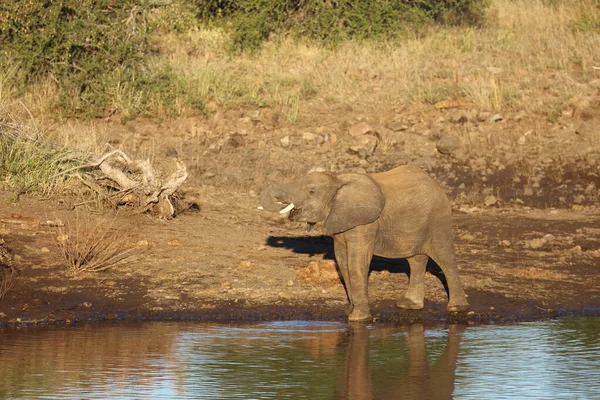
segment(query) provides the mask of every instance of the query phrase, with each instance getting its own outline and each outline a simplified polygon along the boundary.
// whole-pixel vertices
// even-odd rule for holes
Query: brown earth
[[[209,118],[203,116],[168,123],[96,121],[96,141],[118,146],[133,154],[147,156],[167,171],[176,155],[188,165],[191,175],[183,191],[187,202],[196,205],[169,221],[127,212],[72,208],[82,200],[70,197],[22,198],[16,203],[11,192],[0,192],[0,235],[21,275],[12,289],[0,301],[0,325],[51,323],[115,319],[198,320],[343,319],[347,295],[336,273],[331,239],[280,216],[257,211],[259,187],[270,181],[298,176],[312,170],[378,172],[403,164],[417,164],[432,174],[447,190],[455,208],[456,249],[462,278],[473,313],[449,316],[445,311],[446,295],[441,276],[433,265],[427,281],[425,310],[400,312],[394,305],[408,285],[407,266],[402,260],[374,259],[369,285],[373,314],[378,320],[431,322],[449,320],[484,322],[530,320],[572,315],[600,315],[600,287],[598,283],[600,256],[600,212],[597,207],[600,157],[600,136],[596,114],[573,109],[551,123],[541,117],[517,112],[496,115],[466,108],[431,110],[372,110],[359,113],[346,108],[302,116],[300,125],[288,125],[268,110],[218,112]],[[124,233],[126,241],[148,247],[146,257],[133,264],[101,272],[69,276],[55,241],[60,232],[45,221],[88,221],[108,219],[113,228]],[[70,144],[90,140],[73,134]]]

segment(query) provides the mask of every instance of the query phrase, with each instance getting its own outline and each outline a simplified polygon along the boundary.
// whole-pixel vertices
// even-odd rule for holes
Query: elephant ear
[[[382,191],[373,179],[367,175],[351,173],[340,175],[336,178],[340,181],[341,185],[332,201],[330,212],[324,222],[324,229],[326,233],[331,234],[341,233],[360,225],[365,225],[375,221],[381,213],[385,204],[385,200]]]

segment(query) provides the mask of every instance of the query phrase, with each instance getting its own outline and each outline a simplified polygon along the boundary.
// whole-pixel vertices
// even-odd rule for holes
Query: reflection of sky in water
[[[570,340],[565,343],[560,337],[560,329],[555,329],[560,322],[553,321],[545,323],[524,324],[515,326],[473,328],[466,331],[456,372],[455,398],[534,399],[591,399],[600,397],[600,332],[596,331],[596,343],[586,343]]]
[[[357,328],[344,323],[318,322],[276,322],[244,325],[177,323],[155,323],[17,330],[0,331],[0,398],[122,399],[173,399],[196,398],[223,399],[270,399],[399,398],[398,394],[410,393],[415,398],[436,398],[435,384],[441,386],[444,378],[454,382],[454,399],[600,399],[600,318],[577,319],[513,325],[472,327],[455,331],[379,325]],[[345,391],[340,389],[350,384],[356,387]],[[450,398],[451,385],[443,398]],[[433,385],[433,391],[426,389],[424,385]]]

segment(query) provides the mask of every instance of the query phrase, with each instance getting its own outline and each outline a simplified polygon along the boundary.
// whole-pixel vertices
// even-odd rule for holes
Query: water
[[[505,326],[425,328],[421,325],[404,326],[306,322],[275,322],[239,325],[192,323],[149,323],[15,329],[0,331],[0,399],[180,399],[195,398],[218,399],[560,399],[600,399],[600,318],[580,318]]]

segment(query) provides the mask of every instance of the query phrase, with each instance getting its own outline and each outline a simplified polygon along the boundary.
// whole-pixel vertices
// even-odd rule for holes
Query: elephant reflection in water
[[[407,340],[409,355],[409,364],[407,369],[402,370],[386,370],[382,375],[381,371],[371,371],[369,364],[369,337],[370,333],[367,324],[353,323],[349,325],[347,354],[338,374],[335,399],[360,400],[391,399],[452,399],[456,367],[462,334],[466,328],[464,325],[449,325],[448,340],[445,350],[432,365],[428,365],[425,346],[425,330],[423,325],[415,324],[408,326]],[[372,377],[377,377],[377,383],[373,382]]]

